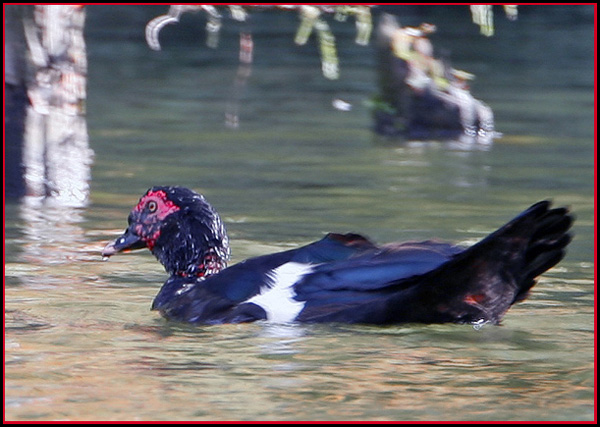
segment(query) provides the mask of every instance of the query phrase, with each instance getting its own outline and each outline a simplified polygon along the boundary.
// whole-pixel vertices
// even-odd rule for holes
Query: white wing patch
[[[292,286],[299,281],[303,276],[313,271],[313,266],[294,262],[288,262],[271,271],[268,275],[272,285],[270,288],[266,288],[262,293],[251,298],[247,302],[256,304],[265,310],[268,320],[275,322],[282,323],[292,322],[304,307],[305,303],[294,299],[295,293]]]

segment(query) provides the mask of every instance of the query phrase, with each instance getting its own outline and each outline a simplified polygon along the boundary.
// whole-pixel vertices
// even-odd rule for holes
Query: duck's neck
[[[150,250],[163,265],[168,273],[173,276],[186,277],[205,277],[217,273],[226,268],[230,253],[228,237],[224,226],[219,216],[209,205],[204,204],[198,207],[194,205],[194,209],[182,209],[166,218],[154,243]]]
[[[176,239],[169,240],[169,244],[158,244],[151,250],[170,275],[182,277],[206,277],[217,273],[226,268],[229,257],[229,248],[226,238],[217,241],[213,240],[209,241],[196,241],[189,239]]]
[[[178,270],[170,273],[182,277],[206,277],[218,273],[227,267],[227,260],[217,253],[216,248],[210,248],[195,264],[187,266],[187,268],[183,270]]]

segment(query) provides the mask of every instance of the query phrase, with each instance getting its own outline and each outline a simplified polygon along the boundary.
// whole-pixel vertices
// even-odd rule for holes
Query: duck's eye
[[[147,205],[148,210],[150,213],[154,213],[157,209],[157,203],[154,201],[149,201]]]

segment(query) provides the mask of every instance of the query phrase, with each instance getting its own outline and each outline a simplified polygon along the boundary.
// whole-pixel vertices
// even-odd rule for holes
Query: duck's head
[[[187,188],[168,186],[156,186],[149,189],[141,198],[128,217],[128,227],[122,235],[115,240],[107,244],[102,253],[105,258],[120,252],[144,248],[149,248],[170,274],[184,276],[204,276],[216,273],[226,267],[230,252],[226,230],[218,214],[203,196]]]

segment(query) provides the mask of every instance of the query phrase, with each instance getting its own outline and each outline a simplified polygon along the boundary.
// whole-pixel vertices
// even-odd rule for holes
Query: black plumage
[[[498,323],[511,305],[526,298],[537,277],[555,265],[563,258],[572,236],[568,233],[574,219],[566,208],[551,208],[549,201],[536,203],[508,223],[473,246],[466,248],[438,241],[407,242],[378,246],[358,234],[329,234],[319,241],[291,250],[252,258],[227,268],[229,249],[226,230],[218,214],[201,195],[183,187],[152,187],[140,200],[129,216],[129,226],[123,235],[106,246],[103,255],[108,256],[124,250],[148,247],[170,275],[151,306],[169,319],[197,323],[233,323],[260,320],[311,322],[340,322],[384,324],[409,322],[432,323]]]

